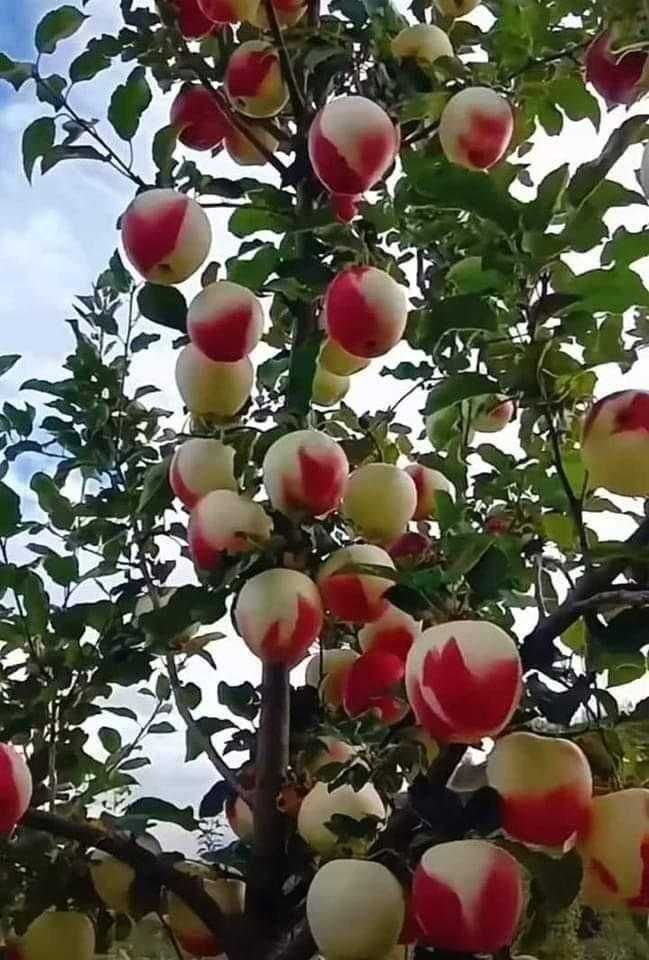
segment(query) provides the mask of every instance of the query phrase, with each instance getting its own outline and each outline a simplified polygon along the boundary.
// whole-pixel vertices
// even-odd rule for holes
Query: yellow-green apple
[[[309,927],[319,952],[329,960],[368,960],[385,957],[397,944],[404,919],[405,903],[403,890],[399,882],[387,868],[378,862],[350,859],[339,859],[328,863],[318,870],[308,890],[306,910]]]
[[[525,732],[516,732],[499,739],[488,759],[487,770],[488,783],[500,794],[503,828],[513,839],[530,844],[552,847],[559,847],[573,840],[587,825],[591,805],[593,784],[591,771],[585,755],[573,742],[561,738],[545,737]]]
[[[644,84],[648,60],[646,51],[642,50],[631,51],[622,56],[612,52],[615,45],[615,33],[608,31],[598,36],[590,45],[585,56],[586,79],[604,99],[609,107],[616,105],[631,105],[646,91]]]
[[[202,207],[194,200],[185,194],[166,188],[159,188],[145,191],[137,195],[124,213],[121,220],[121,233],[123,246],[129,261],[143,278],[156,284],[171,285],[183,282],[199,269],[209,253],[212,236],[210,223]]]
[[[177,11],[178,26],[182,36],[186,39],[191,40],[202,39],[219,26],[204,15],[198,4],[198,0],[174,0]]]
[[[184,951],[195,957],[210,958],[219,956],[223,949],[219,939],[193,911],[176,895],[170,892],[168,902],[168,918],[169,926]],[[216,879],[201,879],[201,883],[208,896],[216,903],[224,917],[230,917],[244,913],[245,883],[236,879],[218,878]],[[191,866],[183,864],[183,868]],[[190,868],[185,872],[193,872]]]
[[[317,751],[306,758],[302,758],[302,766],[310,779],[316,779],[319,771],[324,767],[331,764],[346,764],[358,754],[357,748],[346,742],[330,736],[319,736],[317,740]]]
[[[418,464],[410,464],[405,469],[415,483],[417,494],[417,500],[416,509],[413,515],[413,519],[418,520],[434,518],[437,510],[436,497],[438,491],[448,494],[451,498],[455,500],[455,488],[440,471]]]
[[[247,116],[259,118],[274,116],[282,110],[288,99],[288,90],[284,82],[278,53],[271,44],[261,40],[251,40],[245,42],[236,48],[229,59],[224,80],[225,89],[231,103],[238,111]]]
[[[342,706],[344,688],[346,676],[353,663],[358,659],[359,654],[348,648],[325,650],[314,655],[307,664],[305,674],[305,683],[310,686],[318,688],[320,699],[328,707],[335,710]]]
[[[314,378],[312,384],[312,402],[317,405],[325,407],[336,406],[346,395],[350,386],[350,378],[346,376],[340,376],[330,373],[325,367],[317,363]]]
[[[453,47],[447,34],[440,28],[434,25],[425,23],[420,23],[403,28],[391,43],[392,54],[398,59],[414,59],[422,64],[432,64],[436,60],[442,57],[454,57]]]
[[[358,634],[359,643],[363,652],[378,651],[393,654],[405,661],[412,645],[421,632],[421,625],[412,617],[404,611],[388,603],[386,608],[378,618],[362,627]]]
[[[195,437],[184,441],[175,451],[170,464],[169,481],[174,494],[191,510],[204,495],[214,490],[224,489],[237,491],[237,484],[234,474],[235,449],[216,439]]]
[[[384,598],[384,593],[392,586],[394,581],[377,573],[363,572],[345,569],[357,565],[370,565],[395,570],[394,564],[387,551],[372,545],[360,544],[342,548],[334,552],[320,568],[317,581],[325,607],[334,618],[350,623],[364,624],[377,618],[385,609],[387,602]]]
[[[176,129],[179,141],[189,148],[200,151],[211,150],[220,144],[232,126],[213,93],[199,83],[185,85],[173,101],[170,113],[170,125]]]
[[[317,782],[302,801],[297,822],[298,833],[316,854],[328,857],[348,849],[360,855],[366,848],[369,841],[365,838],[353,838],[341,840],[327,825],[334,815],[345,816],[359,821],[367,817],[374,817],[381,822],[385,819],[386,811],[380,796],[373,785],[369,782],[356,792],[350,784],[344,784],[330,791],[327,783]]]
[[[255,0],[197,0],[200,9],[204,16],[213,22],[221,24],[228,23],[235,24],[247,20],[254,5]]]
[[[414,913],[425,943],[438,949],[471,954],[495,954],[512,943],[516,935],[524,904],[522,869],[511,854],[487,841],[472,839],[438,844],[425,852],[414,874],[412,897]]]
[[[367,367],[370,363],[370,359],[366,358],[353,356],[334,340],[327,338],[320,349],[318,364],[330,373],[342,377],[347,377]]]
[[[224,280],[209,284],[191,301],[187,318],[187,328],[190,339],[207,357],[214,361],[235,362],[245,357],[257,346],[263,330],[263,313],[260,301],[250,290],[230,281]]]
[[[417,507],[417,489],[414,481],[410,475],[396,465],[381,463],[370,463],[358,467],[349,477],[343,501],[343,513],[365,539],[380,544],[391,544],[402,534]]]
[[[5,835],[11,834],[18,823],[24,815],[31,801],[33,784],[30,771],[22,755],[10,744],[0,743],[0,834]]]
[[[48,911],[41,914],[30,924],[20,942],[18,950],[19,960],[53,960],[57,955],[68,960],[94,960],[96,942],[94,926],[87,916],[75,911]]]
[[[323,432],[311,429],[294,431],[281,437],[270,446],[263,460],[263,481],[273,508],[295,519],[307,516],[324,516],[337,508],[341,502],[349,470],[348,460],[340,444]]]
[[[267,161],[266,157],[256,145],[239,129],[232,127],[230,131],[225,138],[225,149],[232,160],[236,163],[243,166],[264,165]],[[279,145],[278,141],[271,133],[260,127],[255,127],[253,134],[256,140],[271,153],[275,153]]]
[[[224,554],[232,555],[257,551],[269,538],[273,528],[272,521],[261,505],[229,490],[217,490],[209,493],[198,502],[191,513],[188,531],[190,553],[197,568],[201,570],[210,570],[218,566]]]
[[[119,913],[129,914],[132,908],[131,899],[131,892],[136,876],[136,872],[131,866],[100,850],[95,850],[91,857],[89,871],[94,888],[97,895],[107,908]]]
[[[445,16],[455,18],[462,17],[473,11],[479,4],[482,0],[434,0],[436,8]]]
[[[410,710],[402,695],[402,683],[405,671],[404,660],[395,654],[378,650],[363,653],[352,665],[345,678],[343,693],[343,706],[348,716],[355,717],[371,711],[382,724],[389,726],[402,720]]]
[[[425,630],[411,649],[406,665],[406,687],[409,700],[419,724],[433,737],[442,742],[472,743],[482,738],[495,736],[507,726],[520,700],[522,667],[517,648],[510,636],[498,626],[487,621],[463,620],[439,624]]]
[[[470,87],[454,95],[445,107],[440,118],[439,131],[440,142],[444,153],[450,162],[472,170],[488,170],[501,160],[508,148],[513,134],[514,120],[512,109],[507,99],[488,87]]]
[[[307,9],[307,4],[302,0],[273,0],[273,6],[278,23],[282,27],[288,27],[295,26],[303,17]],[[249,22],[261,30],[268,30],[270,26],[267,12],[264,0],[257,0],[247,18]]]
[[[180,349],[176,365],[176,383],[181,396],[188,410],[194,415],[227,418],[235,416],[249,399],[254,379],[253,365],[247,356],[233,363],[212,361],[191,343]]]
[[[610,394],[593,405],[584,422],[581,450],[583,462],[588,472],[591,488],[602,487],[616,494],[630,496],[649,496],[649,391],[628,390]]]
[[[649,789],[632,788],[594,798],[590,811],[590,817],[577,846],[585,869],[581,897],[583,903],[596,909],[629,909],[647,911],[649,907],[649,891],[647,882],[649,823]]]
[[[512,401],[502,397],[493,397],[480,403],[472,418],[471,426],[476,432],[491,433],[498,432],[505,428],[515,415],[515,407]]]
[[[303,659],[312,643],[318,638],[323,622],[323,609],[318,589],[313,581],[303,573],[291,569],[274,568],[262,572],[246,581],[237,598],[233,616],[238,630],[251,652],[267,663],[281,663],[291,667]]]
[[[404,332],[407,320],[408,304],[405,290],[383,270],[369,266],[353,266],[341,271],[327,287],[324,302],[324,318],[329,338],[350,354],[357,357],[371,358],[383,355],[398,343]]]
[[[400,136],[398,129],[380,105],[369,99],[358,96],[344,96],[329,102],[318,112],[309,129],[308,142],[309,155],[315,174],[331,195],[332,205],[339,219],[349,222],[356,215],[361,194],[372,188],[384,175],[393,163],[399,148]]]

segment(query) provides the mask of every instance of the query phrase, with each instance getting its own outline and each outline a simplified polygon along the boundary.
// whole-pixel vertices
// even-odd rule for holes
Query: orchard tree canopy
[[[649,958],[649,700],[624,685],[646,677],[649,614],[649,394],[642,352],[649,344],[648,232],[649,116],[641,108],[649,83],[649,11],[645,0],[483,0],[329,0],[119,0],[120,28],[111,35],[92,28],[102,0],[52,6],[37,26],[30,63],[0,53],[0,79],[39,102],[42,114],[24,130],[21,159],[29,181],[62,167],[93,205],[84,163],[127,182],[133,199],[103,226],[116,248],[104,271],[72,305],[65,332],[71,350],[58,379],[29,378],[0,415],[0,953],[8,960],[89,960],[97,954],[134,958],[226,955],[231,960],[379,960],[530,957],[549,960]],[[183,805],[138,789],[152,737],[173,733],[175,723],[186,731],[186,755],[173,758],[176,782],[199,756],[213,766],[213,786],[202,796],[188,784]],[[192,834],[215,817],[237,839],[203,843],[200,863],[163,848],[150,831],[170,823]],[[260,658],[264,675],[231,685],[219,676],[223,632]],[[83,113],[84,91],[117,76],[100,117]],[[156,407],[156,393],[174,368],[182,415]],[[150,697],[147,717],[114,702],[124,690]],[[169,121],[151,136],[151,116],[162,108]],[[2,376],[21,361],[0,357]]]

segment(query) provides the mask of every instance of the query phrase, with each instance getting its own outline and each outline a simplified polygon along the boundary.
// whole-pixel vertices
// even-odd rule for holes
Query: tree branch
[[[300,126],[304,114],[305,106],[302,94],[299,88],[293,67],[272,0],[263,0],[264,7],[274,41],[277,47],[283,72],[288,88],[296,123]]]
[[[593,596],[575,604],[575,608],[581,613],[599,610],[603,608],[623,606],[628,607],[638,607],[649,606],[649,590],[642,589],[634,590],[627,586],[618,590],[607,591]]]

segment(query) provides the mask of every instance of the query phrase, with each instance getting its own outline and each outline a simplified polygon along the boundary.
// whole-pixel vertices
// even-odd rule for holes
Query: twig
[[[290,57],[277,16],[273,0],[263,0],[264,7],[274,41],[277,46],[283,73],[287,85],[296,122],[300,127],[305,108],[304,100],[298,84]]]
[[[564,467],[557,428],[554,422],[552,410],[548,410],[546,418],[552,447],[555,466],[569,504],[570,509],[578,534],[581,550],[585,563],[589,566],[589,547],[583,519],[582,504],[580,500],[575,494]]]
[[[638,607],[649,606],[649,591],[644,589],[634,590],[629,587],[625,587],[618,590],[606,591],[576,603],[575,608],[580,614],[605,608],[622,606],[627,607]]]
[[[521,68],[511,74],[504,79],[503,83],[509,83],[524,73],[537,66],[542,66],[564,58],[573,58],[574,55],[583,51],[592,42],[590,37],[585,40],[565,48],[557,53],[552,54],[539,58],[532,58]]]

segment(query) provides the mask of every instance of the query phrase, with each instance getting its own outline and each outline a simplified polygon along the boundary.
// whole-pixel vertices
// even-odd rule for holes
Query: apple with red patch
[[[346,713],[351,717],[359,716],[370,711],[385,725],[391,725],[403,719],[409,709],[402,696],[402,683],[405,671],[404,660],[393,653],[380,650],[371,650],[362,654],[352,665],[346,676],[343,697],[343,705]]]
[[[379,618],[365,625],[358,633],[359,644],[363,652],[378,651],[395,655],[405,663],[407,656],[414,641],[421,634],[421,625],[406,612],[395,606],[389,604]]]
[[[178,138],[185,146],[198,151],[210,150],[220,145],[231,128],[230,123],[213,93],[200,84],[187,84],[182,89],[173,102],[170,113],[170,124],[178,131]]]
[[[171,891],[168,895],[168,924],[183,950],[192,956],[204,958],[218,957],[223,952],[223,944],[215,934],[193,910],[178,896]],[[242,914],[244,909],[245,885],[243,881],[227,877],[209,878],[209,872],[203,865],[186,863],[175,868],[181,871],[194,875],[206,894],[213,900],[224,917],[230,917]]]
[[[581,450],[583,462],[592,488],[602,487],[613,493],[626,496],[649,496],[649,391],[627,390],[610,394],[593,405],[584,422]]]
[[[405,289],[384,271],[372,266],[353,266],[339,273],[329,285],[324,297],[324,321],[329,338],[345,351],[355,357],[367,359],[384,355],[400,341],[405,330],[408,311],[408,303]]]
[[[10,744],[0,743],[0,834],[5,835],[11,834],[28,809],[32,795],[32,779],[29,768],[22,755]]]
[[[645,91],[643,87],[648,60],[648,54],[641,50],[631,51],[623,55],[614,54],[615,37],[613,31],[607,31],[598,36],[588,48],[585,59],[586,79],[604,99],[609,107],[617,105],[631,106]]]
[[[211,360],[231,363],[248,356],[259,342],[263,329],[263,311],[259,299],[247,287],[225,280],[212,283],[203,288],[190,304],[187,319],[187,328],[191,341]]]
[[[379,547],[371,545],[358,544],[336,550],[320,568],[317,581],[325,607],[335,618],[350,623],[367,623],[377,618],[386,608],[387,602],[383,596],[395,582],[379,574],[361,572],[345,569],[357,565],[369,565],[394,569],[394,564],[388,553]]]
[[[342,500],[349,471],[348,460],[340,444],[323,432],[314,430],[297,430],[282,436],[270,446],[263,460],[263,481],[271,503],[275,509],[293,518],[322,517],[338,508]]]
[[[471,426],[476,432],[491,433],[499,432],[511,422],[515,414],[515,406],[512,401],[501,397],[493,397],[479,404],[472,418]]]
[[[187,40],[197,40],[201,39],[220,27],[203,13],[197,0],[174,0],[177,11],[178,26],[183,37]]]
[[[278,53],[271,44],[260,40],[247,41],[236,48],[229,59],[224,80],[225,90],[230,101],[237,110],[246,116],[258,118],[272,117],[279,113],[288,101],[288,90],[284,81]]]
[[[449,100],[442,113],[439,126],[439,138],[444,153],[450,162],[471,170],[489,170],[501,160],[509,148],[514,128],[514,118],[511,106],[505,98],[489,87],[470,87],[456,94]]]
[[[237,483],[234,474],[234,461],[236,450],[216,439],[195,437],[187,440],[177,448],[172,458],[169,473],[169,481],[174,494],[191,510],[202,497],[213,490],[224,489],[237,491]]]
[[[205,17],[213,23],[224,24],[236,24],[248,19],[254,8],[254,4],[255,0],[197,0],[199,9]]]
[[[440,471],[425,466],[421,464],[411,464],[405,467],[405,472],[413,479],[417,493],[417,500],[416,509],[413,515],[414,520],[430,519],[436,517],[437,509],[437,492],[442,492],[455,500],[455,488]]]
[[[313,655],[307,664],[305,674],[305,684],[318,689],[320,699],[326,707],[336,710],[342,706],[346,677],[353,663],[358,659],[359,655],[356,651],[348,648],[337,648],[324,650]]]
[[[192,510],[188,530],[189,549],[196,567],[205,571],[217,568],[224,555],[231,555],[254,552],[262,547],[271,535],[273,524],[261,505],[229,490],[216,490],[203,497]]]

